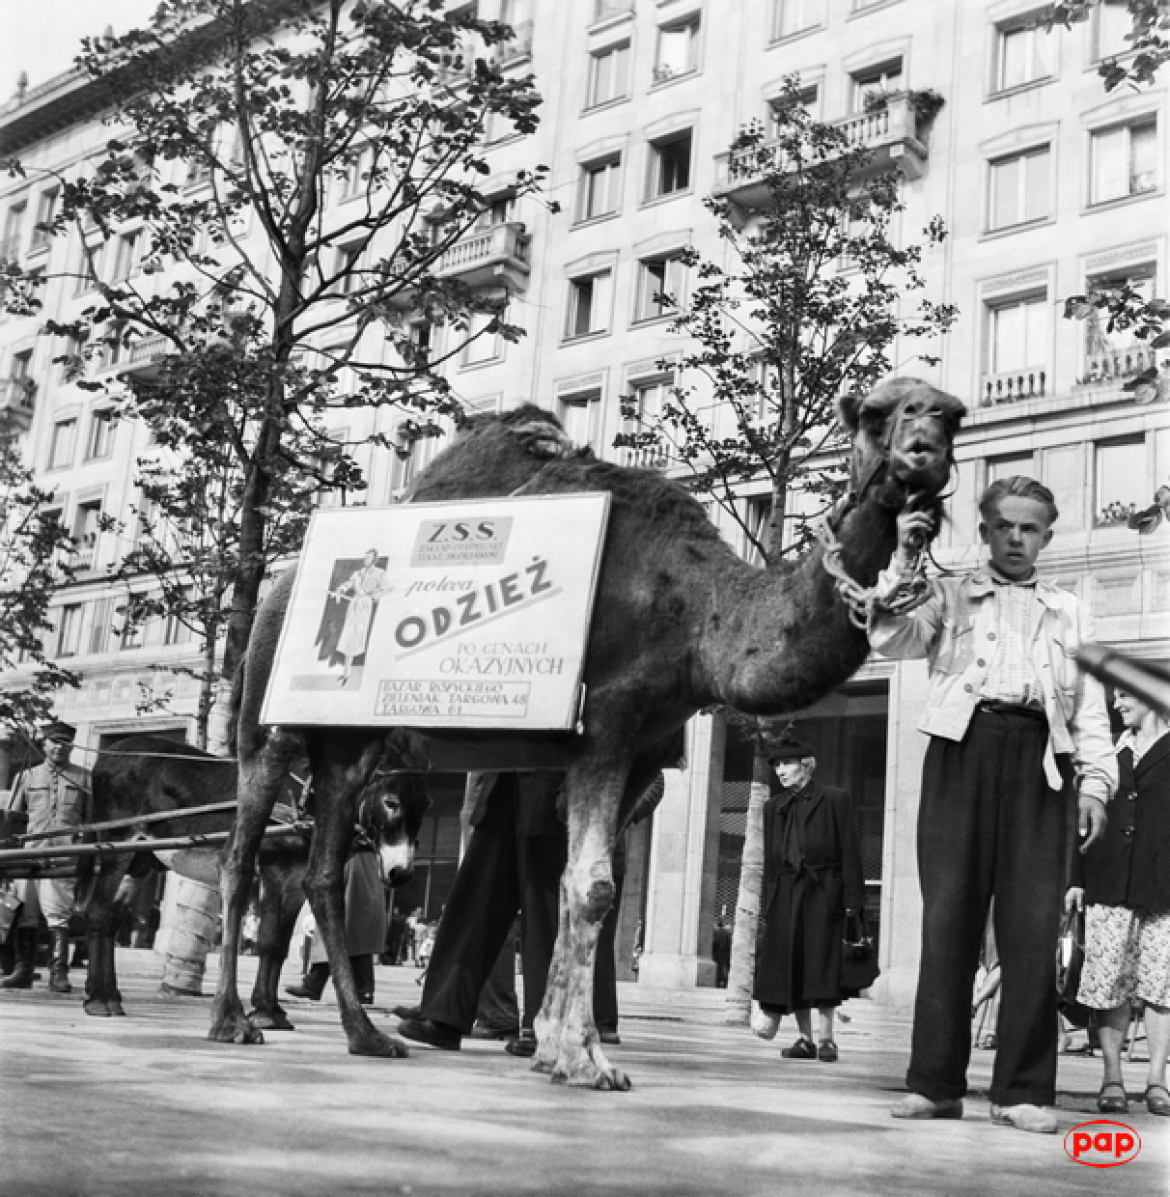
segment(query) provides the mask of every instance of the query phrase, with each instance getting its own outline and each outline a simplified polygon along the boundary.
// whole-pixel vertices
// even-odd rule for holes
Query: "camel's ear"
[[[839,418],[850,434],[855,434],[858,430],[860,423],[859,415],[861,402],[856,396],[848,394],[841,397],[837,406]]]

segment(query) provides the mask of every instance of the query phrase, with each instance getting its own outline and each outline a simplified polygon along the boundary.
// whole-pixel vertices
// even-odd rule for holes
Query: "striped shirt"
[[[989,563],[988,572],[995,585],[995,612],[996,652],[991,662],[981,693],[982,698],[1008,703],[1043,707],[1043,690],[1032,664],[1031,642],[1035,629],[1034,622],[1038,609],[1035,597],[1035,571],[1027,581],[1016,583],[1004,578]]]

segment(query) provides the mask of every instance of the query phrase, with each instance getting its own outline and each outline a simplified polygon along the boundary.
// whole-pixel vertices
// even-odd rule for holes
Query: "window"
[[[768,100],[768,123],[770,135],[774,137],[779,135],[782,120],[791,103],[788,94]],[[801,88],[796,98],[796,105],[803,110],[813,119],[818,119],[819,111],[819,86],[815,84]]]
[[[629,93],[630,42],[623,42],[591,54],[587,103],[588,108],[600,106],[626,97]]]
[[[903,84],[902,75],[902,62],[899,57],[881,65],[869,68],[851,76],[851,96],[850,111],[855,112],[862,112],[866,110],[870,95],[876,98],[902,89]]]
[[[466,367],[479,365],[498,360],[502,355],[501,340],[497,332],[488,331],[497,318],[487,313],[473,313],[470,318],[462,354],[462,364]]]
[[[577,221],[587,221],[617,212],[620,205],[621,159],[620,155],[603,160],[582,165],[579,185]]]
[[[1146,448],[1144,438],[1140,436],[1101,442],[1095,446],[1095,470],[1094,521],[1097,525],[1124,524],[1128,517],[1148,503]]]
[[[415,453],[417,440],[409,423],[404,421],[396,426],[393,433],[393,448],[390,466],[389,497],[391,501],[396,501],[413,480],[417,469],[417,459]]]
[[[351,295],[363,285],[362,246],[358,246],[342,246],[337,248],[335,293],[341,295]]]
[[[566,338],[582,337],[609,331],[612,302],[613,271],[605,270],[592,275],[570,280],[569,302],[566,329]]]
[[[1132,32],[1133,22],[1125,0],[1105,0],[1093,10],[1096,22],[1095,39],[1095,58],[1099,60],[1105,58],[1114,57],[1130,52],[1133,43],[1126,37]]]
[[[77,254],[77,274],[75,286],[75,294],[84,294],[96,288],[101,281],[103,265],[105,259],[106,243],[103,241],[78,243]]]
[[[22,201],[14,204],[9,207],[5,215],[3,241],[0,245],[0,260],[7,261],[14,261],[20,256],[21,242],[24,222],[27,212],[27,201]]]
[[[131,608],[128,604],[120,606],[115,609],[115,614],[118,620],[118,629],[120,637],[119,644],[119,650],[130,650],[143,647],[144,638],[144,618],[140,617],[130,620]]]
[[[77,418],[71,417],[58,421],[54,424],[51,438],[48,469],[55,469],[67,467],[72,463],[77,427]]]
[[[1050,344],[1047,292],[1039,292],[997,304],[988,313],[988,371],[994,375],[1005,375],[1025,371],[1037,372],[1047,369]]]
[[[1084,321],[1085,370],[1082,380],[1090,383],[1107,381],[1137,374],[1156,362],[1156,351],[1149,348],[1149,343],[1140,341],[1135,337],[1133,329],[1118,329],[1111,332],[1108,327],[1108,316],[1093,307]],[[1091,277],[1086,288],[1091,292],[1118,292],[1124,288],[1134,292],[1147,304],[1154,298],[1155,264],[1148,262],[1122,271]]]
[[[627,425],[627,432],[647,436],[656,433],[660,435],[655,442],[636,447],[627,448],[624,464],[646,468],[662,468],[670,463],[670,452],[661,438],[665,431],[662,424],[663,411],[674,381],[673,376],[668,374],[649,379],[640,380],[633,385],[630,405],[635,413]]]
[[[33,231],[30,249],[35,250],[47,247],[51,236],[50,231],[42,226],[51,224],[54,218],[59,192],[55,188],[42,192],[38,200],[36,223]]]
[[[1000,92],[1030,84],[1053,76],[1054,39],[1040,24],[1033,26],[1000,27],[997,31],[997,51],[995,91]]]
[[[56,656],[61,657],[76,656],[80,649],[83,604],[69,604],[61,607],[57,631],[57,645]]]
[[[644,321],[671,315],[677,310],[677,301],[681,300],[685,290],[685,269],[680,258],[666,256],[639,261],[635,321]]]
[[[172,612],[167,612],[164,617],[163,628],[163,644],[168,646],[185,644],[193,640],[193,631],[186,619]],[[184,589],[184,597],[186,601],[190,602],[192,598],[192,592]]]
[[[990,193],[988,223],[989,230],[996,230],[1051,217],[1051,148],[1046,145],[1015,156],[994,161],[990,165]]]
[[[824,0],[776,0],[773,16],[772,40],[779,40],[822,25],[824,21]]]
[[[651,143],[650,172],[647,199],[653,199],[683,192],[689,189],[692,145],[692,130],[688,130]]]
[[[1091,139],[1091,170],[1090,203],[1095,204],[1156,190],[1159,185],[1159,160],[1156,119],[1152,118],[1094,133]]]
[[[342,199],[350,199],[368,193],[371,187],[370,175],[373,163],[373,151],[371,146],[363,146],[347,164],[342,186]]]
[[[701,20],[697,14],[684,22],[660,27],[658,33],[658,40],[654,71],[654,82],[659,83],[676,77],[694,72],[698,66],[698,38]]]
[[[29,349],[13,353],[9,365],[8,372],[10,399],[19,406],[31,407],[37,388],[32,377],[32,366],[33,350]]]
[[[113,271],[111,281],[116,283],[128,279],[138,269],[138,250],[141,239],[141,231],[135,231],[120,235],[116,241]]]
[[[476,221],[476,227],[481,229],[497,226],[513,221],[515,217],[515,197],[510,193],[496,196],[488,200],[487,206],[479,215]]]
[[[88,651],[92,654],[98,654],[106,652],[108,647],[111,628],[110,620],[112,601],[109,597],[99,599],[93,604]]]
[[[102,521],[102,505],[99,499],[79,503],[75,513],[72,536],[74,543],[74,564],[79,569],[92,569],[94,565],[97,543]]]
[[[633,0],[594,0],[594,21],[600,21],[610,17],[627,13],[633,11],[634,5]]]
[[[116,421],[114,411],[107,409],[94,411],[91,416],[88,441],[85,456],[86,460],[107,458],[111,455]]]
[[[601,403],[599,389],[578,394],[561,396],[558,401],[559,415],[567,438],[574,445],[587,447],[596,450],[599,430]]]

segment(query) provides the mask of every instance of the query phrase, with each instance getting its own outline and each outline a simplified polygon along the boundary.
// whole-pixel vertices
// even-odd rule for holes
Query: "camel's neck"
[[[778,567],[729,577],[716,600],[718,608],[710,620],[712,651],[704,654],[708,675],[719,698],[740,711],[759,714],[781,714],[805,708],[844,682],[862,665],[868,653],[867,635],[850,622],[848,610],[823,562],[824,550],[819,546],[796,567]],[[868,587],[888,563],[896,543],[896,513],[870,498],[847,517],[837,535],[842,547],[841,560],[851,578]]]

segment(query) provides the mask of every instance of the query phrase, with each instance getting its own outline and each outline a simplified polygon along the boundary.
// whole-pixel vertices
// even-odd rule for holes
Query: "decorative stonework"
[[[1049,269],[1045,266],[1001,276],[983,281],[980,288],[981,294],[985,297],[991,295],[1014,291],[1038,284],[1047,283],[1049,276]]]

